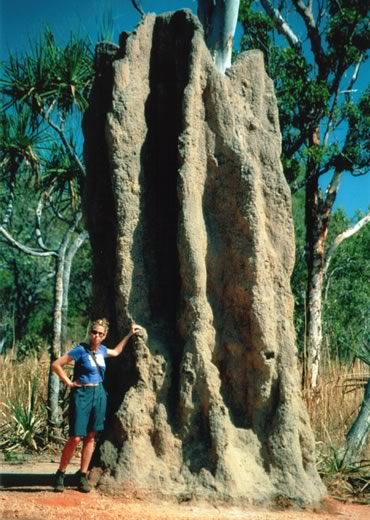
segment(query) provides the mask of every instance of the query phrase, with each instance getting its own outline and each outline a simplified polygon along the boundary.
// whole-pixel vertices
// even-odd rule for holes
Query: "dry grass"
[[[47,360],[31,356],[21,363],[14,360],[14,356],[11,354],[0,357],[0,368],[2,375],[0,386],[0,446],[6,456],[19,452],[30,451],[39,451],[47,446],[48,433],[47,428],[47,414],[46,399],[48,372],[49,364]]]
[[[345,435],[356,417],[358,410],[363,398],[364,386],[370,376],[370,369],[361,362],[357,362],[352,366],[333,364],[322,373],[320,384],[313,394],[309,397],[305,396],[305,400],[317,442],[324,445],[342,446]],[[31,356],[22,362],[14,361],[12,354],[0,357],[0,402],[12,401],[23,395],[27,395],[29,382],[36,379],[40,382],[38,386],[41,398],[46,401],[49,364],[48,354],[44,352],[39,358]]]
[[[321,375],[320,386],[309,396],[304,396],[310,417],[316,440],[317,467],[331,495],[343,500],[350,500],[369,504],[369,472],[370,450],[369,445],[359,457],[359,461],[356,465],[348,466],[343,465],[341,448],[344,444],[345,437],[357,415],[363,399],[365,386],[370,376],[369,367],[358,361],[351,366],[336,364],[325,370]]]
[[[27,357],[24,362],[19,362],[15,361],[12,352],[4,356],[0,356],[0,371],[1,375],[0,384],[0,402],[13,401],[23,396],[27,396],[30,381],[37,379],[41,398],[46,399],[49,364],[47,353],[42,354],[40,358],[32,356]]]
[[[336,364],[333,364],[322,373],[320,383],[317,389],[312,393],[310,397],[305,396],[305,400],[308,411],[317,442],[326,445],[330,444],[338,447],[342,445],[346,434],[356,417],[364,395],[364,388],[370,376],[370,372],[369,367],[360,362],[356,362],[352,366]]]

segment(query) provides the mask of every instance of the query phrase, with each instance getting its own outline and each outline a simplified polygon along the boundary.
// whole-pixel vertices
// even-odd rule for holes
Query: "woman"
[[[104,318],[92,322],[89,333],[89,343],[81,343],[52,363],[52,369],[59,377],[63,383],[71,389],[69,417],[69,436],[62,453],[59,468],[56,474],[55,491],[64,492],[64,478],[66,469],[77,447],[82,438],[83,443],[82,447],[78,489],[83,492],[89,492],[90,488],[87,477],[88,468],[93,454],[96,433],[103,430],[106,408],[106,393],[102,384],[104,377],[106,357],[116,357],[120,355],[131,336],[139,332],[140,327],[135,324],[132,325],[129,332],[112,350],[102,344],[107,335],[110,323]],[[73,382],[68,376],[63,367],[73,361],[75,362]]]

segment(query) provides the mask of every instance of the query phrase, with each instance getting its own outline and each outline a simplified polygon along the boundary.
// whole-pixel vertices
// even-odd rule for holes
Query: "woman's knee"
[[[84,437],[84,442],[94,442],[96,434],[96,432],[88,432],[85,438]]]
[[[68,442],[72,445],[73,445],[77,446],[81,440],[81,436],[70,436],[68,440]]]

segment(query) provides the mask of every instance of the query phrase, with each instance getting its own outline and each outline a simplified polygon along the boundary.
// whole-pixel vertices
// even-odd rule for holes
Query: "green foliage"
[[[72,35],[64,47],[58,45],[51,31],[47,29],[24,55],[11,56],[2,66],[0,80],[0,95],[3,101],[0,113],[0,138],[2,145],[0,152],[0,221],[9,233],[25,246],[37,250],[41,248],[55,252],[80,211],[84,177],[84,169],[82,161],[81,116],[86,107],[93,76],[93,57],[88,40]],[[0,234],[0,318],[5,339],[5,348],[19,343],[19,354],[22,356],[40,343],[35,337],[50,340],[53,316],[52,306],[55,263],[53,257],[39,258],[29,256],[11,248],[4,237]],[[88,257],[82,262],[76,262],[86,272],[77,274],[75,278],[80,285],[73,289],[83,297],[88,293],[90,262]],[[75,323],[78,310],[87,311],[88,300],[82,300],[77,307],[76,298],[70,308]],[[42,237],[42,242],[36,239],[36,229]]]
[[[319,472],[322,477],[326,477],[330,476],[337,475],[343,471],[346,472],[351,472],[353,468],[344,468],[342,463],[343,459],[343,456],[340,451],[335,445],[331,444],[323,445],[318,451],[317,464],[317,468]]]
[[[53,299],[53,261],[50,257],[44,258],[37,258],[23,254],[10,247],[0,237],[0,315],[6,324],[4,328],[5,342],[5,349],[12,346],[13,341],[17,343],[26,334],[38,334],[47,340],[50,333],[50,323],[46,327],[46,323],[51,315],[50,306]],[[29,245],[34,234],[35,216],[35,191],[27,178],[23,177],[17,183],[14,190],[15,199],[9,227],[21,242]],[[56,236],[63,231],[61,227],[57,228],[52,225],[51,215],[48,221],[47,232],[54,231]],[[7,198],[7,190],[4,188],[0,201],[0,208],[5,207]]]
[[[355,171],[358,173],[367,173],[370,162],[370,134],[369,130],[370,126],[370,86],[364,92],[358,104],[347,102],[343,108],[343,115],[348,122],[348,135],[342,153],[337,155],[338,159],[344,163],[339,167],[343,170]]]
[[[17,465],[22,464],[25,462],[26,458],[24,453],[18,453],[10,451],[6,451],[4,454],[4,459],[7,464],[12,464]]]
[[[27,356],[32,355],[37,355],[41,353],[45,348],[45,342],[43,338],[36,334],[31,333],[23,336],[21,340],[17,342],[16,348],[17,358],[18,361],[23,361]]]
[[[1,152],[2,175],[9,174],[9,170],[18,171],[22,164],[24,170],[33,174],[43,168],[44,185],[56,180],[60,188],[63,176],[65,182],[71,185],[71,180],[78,179],[81,175],[79,160],[81,144],[79,122],[75,117],[87,108],[87,100],[93,77],[93,62],[89,44],[85,40],[72,36],[65,47],[59,47],[50,31],[46,30],[29,52],[22,56],[9,55],[9,60],[4,63],[0,81],[0,92],[4,101],[1,116],[1,135],[4,145]]]
[[[370,334],[370,319],[369,315],[370,301],[370,287],[368,281],[370,277],[370,264],[368,260],[368,252],[370,248],[370,226],[366,225],[359,232],[340,245],[333,258],[325,278],[323,297],[323,303],[324,317],[323,330],[328,355],[343,361],[350,361],[358,353],[366,351]],[[304,341],[307,274],[304,251],[305,247],[305,235],[303,193],[297,193],[293,198],[293,208],[296,236],[296,261],[292,279],[292,287],[295,298],[295,324],[298,348],[302,353]],[[340,209],[334,212],[330,226],[328,239],[329,245],[339,233],[349,228],[352,223]]]
[[[28,385],[28,393],[25,397],[19,396],[13,401],[9,400],[4,403],[0,403],[2,420],[0,422],[0,429],[1,433],[0,448],[8,452],[19,450],[25,450],[38,451],[45,446],[47,439],[45,427],[47,423],[46,416],[46,409],[38,395],[38,382],[34,378]]]
[[[335,63],[339,60],[343,68],[347,67],[352,63],[357,61],[361,52],[368,50],[370,45],[369,26],[369,5],[361,0],[345,0],[340,2],[332,1],[328,2],[329,12],[330,17],[329,19],[326,37],[328,44],[331,48],[329,55],[331,59],[331,63]]]
[[[100,24],[98,35],[98,42],[112,42],[114,39],[114,22],[112,10],[113,9],[109,8],[104,11]]]
[[[29,108],[25,105],[21,106],[16,105],[12,113],[1,112],[0,117],[0,137],[2,145],[0,149],[0,178],[4,179],[8,177],[13,178],[15,174],[24,162],[26,167],[22,170],[28,172],[34,175],[38,176],[40,165],[40,148],[46,143],[46,137],[44,131],[38,127],[37,129],[31,124],[32,114]]]
[[[45,318],[50,316],[50,303],[53,297],[50,273],[50,259],[38,259],[18,253],[2,243],[0,257],[0,315],[3,326],[2,336],[5,340],[4,349],[9,348],[26,334],[38,334],[44,337],[44,342],[47,338],[47,329],[45,329]],[[21,224],[16,226],[21,236],[26,236],[29,223],[26,221],[22,229]]]
[[[274,24],[271,18],[265,15],[263,11],[252,10],[253,0],[243,0],[240,2],[239,17],[245,29],[242,37],[241,44],[241,49],[251,49],[256,48],[261,49],[264,53],[265,57],[268,57],[273,47],[270,35],[271,32],[274,28]]]
[[[92,300],[92,256],[90,244],[87,242],[85,247],[80,249],[75,257],[74,268],[71,274],[69,302],[69,307],[68,322],[70,333],[70,339],[75,341],[86,336],[86,317],[90,313],[89,305]]]
[[[0,83],[2,94],[7,97],[8,101],[5,105],[6,109],[20,102],[25,103],[29,106],[34,117],[38,115],[49,117],[48,111],[57,109],[64,117],[76,107],[83,112],[87,107],[87,97],[91,83],[93,73],[91,53],[88,42],[73,36],[64,48],[58,47],[51,31],[47,29],[31,49],[30,53],[20,58],[11,55],[8,62],[4,65],[3,77]]]
[[[241,45],[242,50],[257,48],[264,53],[267,70],[274,81],[278,101],[281,127],[283,135],[283,163],[285,167],[285,173],[289,182],[296,181],[299,170],[296,164],[313,159],[318,166],[320,175],[339,165],[341,172],[345,170],[358,174],[358,169],[369,163],[369,123],[368,104],[369,92],[365,91],[360,101],[349,101],[350,96],[342,93],[348,86],[352,87],[349,79],[357,63],[366,60],[369,47],[369,37],[368,32],[369,16],[368,7],[361,0],[344,2],[328,1],[329,16],[322,16],[317,26],[317,34],[306,33],[313,41],[308,47],[303,38],[295,45],[289,45],[279,33],[274,22],[254,0],[241,0],[240,13],[239,17],[244,29]],[[333,139],[324,141],[320,147],[312,146],[311,137],[314,130],[319,129],[320,138],[327,132],[333,133],[339,127],[344,128],[344,122],[349,126],[348,137],[341,145]],[[300,17],[296,11],[293,17],[288,4],[282,3],[279,8],[285,19],[298,21]]]
[[[64,48],[58,47],[50,30],[46,30],[29,52],[21,57],[10,55],[9,60],[4,64],[0,81],[0,92],[4,100],[1,118],[1,136],[4,143],[0,157],[0,163],[3,177],[22,170],[33,174],[43,175],[43,186],[55,182],[57,191],[67,186],[74,202],[82,185],[81,175],[85,172],[81,169],[80,154],[81,156],[80,121],[78,117],[87,107],[87,100],[93,77],[93,62],[89,44],[85,40],[72,36]]]
[[[42,185],[45,190],[52,190],[54,194],[59,200],[64,199],[71,203],[74,209],[79,205],[83,184],[83,178],[82,173],[74,158],[65,153],[65,149],[58,143],[52,143],[49,152],[42,181]]]
[[[361,503],[368,502],[368,486],[369,482],[368,477],[370,465],[368,460],[365,459],[352,464],[345,463],[343,450],[331,443],[328,444],[318,443],[317,451],[317,468],[320,475],[328,489],[329,494],[342,497],[342,499],[346,498],[353,501],[359,500]]]
[[[17,345],[22,345],[22,350],[32,352],[28,347],[23,349],[24,342],[31,347],[32,341],[28,338],[37,336],[41,339],[33,344],[37,347],[51,341],[53,321],[52,303],[54,296],[54,263],[52,257],[38,258],[20,253],[3,242],[0,236],[0,314],[1,334],[0,339],[5,338],[4,350],[10,348],[15,340]],[[79,338],[78,332],[84,334],[91,296],[91,251],[87,241],[75,257],[71,274],[68,321],[71,338]],[[27,182],[18,181],[16,188],[15,204],[11,222],[11,229],[21,242],[28,244],[33,236],[34,232],[34,213],[37,200],[34,199],[34,190],[29,188]],[[57,218],[53,213],[51,206],[47,206],[43,226],[44,234],[50,247],[56,247],[65,229],[65,223]],[[65,204],[71,207],[71,199],[66,190]],[[68,206],[63,213],[68,214]],[[0,208],[2,199],[0,195]]]
[[[325,314],[324,331],[330,346],[331,354],[343,359],[352,359],[355,354],[360,358],[360,353],[364,353],[369,347],[368,343],[370,335],[370,318],[369,314],[370,302],[370,287],[368,282],[370,278],[370,264],[368,260],[368,253],[370,249],[370,226],[366,225],[357,234],[342,243],[334,256],[326,277],[326,284],[324,292],[324,310]],[[331,228],[331,236],[335,235],[348,227],[350,223],[343,213],[338,210],[334,215]]]

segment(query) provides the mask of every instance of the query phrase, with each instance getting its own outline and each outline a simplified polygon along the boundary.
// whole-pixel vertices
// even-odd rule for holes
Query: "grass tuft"
[[[47,377],[48,363],[46,367],[44,360],[31,356],[21,363],[14,360],[11,354],[7,356],[0,357],[0,370],[3,376],[0,385],[0,449],[7,453],[25,451],[39,451],[45,448],[47,444],[47,410],[46,405]]]

